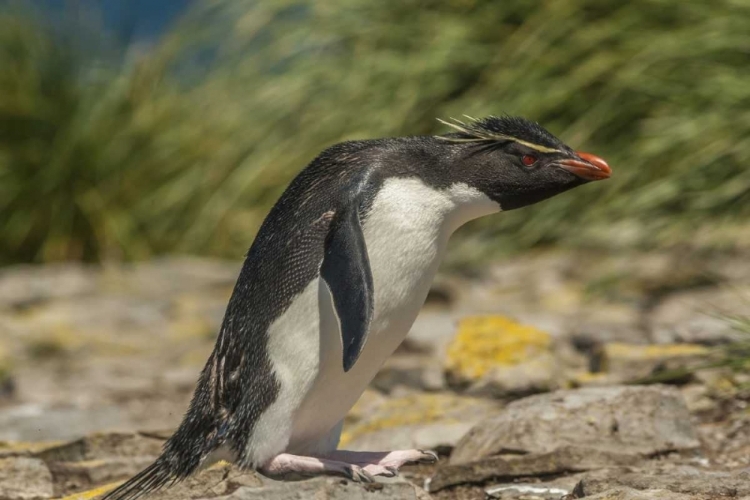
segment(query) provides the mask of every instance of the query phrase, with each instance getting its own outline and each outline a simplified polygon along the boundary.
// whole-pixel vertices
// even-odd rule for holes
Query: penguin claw
[[[435,464],[439,461],[438,456],[434,451],[426,450],[416,450],[423,455],[422,456],[410,463],[417,464]]]
[[[354,482],[365,483],[371,483],[375,481],[374,476],[367,471],[363,468],[356,465],[351,465],[346,468],[347,477]]]
[[[362,475],[367,479],[362,482],[373,483],[375,480],[374,476],[367,471],[363,469],[361,469],[362,473]]]
[[[439,459],[438,456],[435,452],[428,450],[416,450],[423,454],[423,457],[418,460],[417,463],[430,464],[437,463]]]

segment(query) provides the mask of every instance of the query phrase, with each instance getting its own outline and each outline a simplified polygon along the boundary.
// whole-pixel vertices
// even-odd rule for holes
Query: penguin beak
[[[583,179],[590,181],[602,180],[610,177],[611,173],[611,169],[607,163],[601,158],[593,154],[582,152],[576,152],[577,158],[567,159],[557,162],[560,167]]]

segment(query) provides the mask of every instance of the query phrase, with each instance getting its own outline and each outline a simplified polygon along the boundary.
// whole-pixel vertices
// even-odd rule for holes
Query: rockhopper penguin
[[[355,481],[371,481],[376,475],[393,476],[406,463],[435,461],[434,453],[418,450],[352,452],[337,450],[343,420],[383,363],[404,339],[425,299],[451,234],[468,220],[533,204],[588,182],[608,178],[611,170],[605,161],[591,154],[576,152],[536,123],[518,117],[492,117],[447,123],[456,131],[443,135],[355,141],[335,145],[322,152],[289,185],[263,223],[247,255],[228,306],[214,349],[201,373],[193,399],[181,425],[164,446],[163,454],[149,467],[107,495],[106,500],[131,500],[181,479],[222,458],[274,478],[338,474]]]

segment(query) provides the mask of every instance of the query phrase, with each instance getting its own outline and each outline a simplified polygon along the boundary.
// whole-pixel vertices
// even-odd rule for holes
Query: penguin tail
[[[172,470],[169,461],[162,455],[153,463],[136,475],[115,489],[106,494],[101,500],[134,500],[172,484],[178,481],[182,478]]]
[[[135,500],[185,479],[199,469],[207,457],[225,442],[228,429],[228,421],[218,422],[211,403],[212,388],[209,384],[213,354],[203,371],[189,409],[175,433],[170,437],[164,445],[162,454],[150,465],[133,477],[101,498],[101,500]]]
[[[202,432],[193,424],[197,422],[208,424],[204,421],[187,419],[165,444],[163,452],[153,463],[124,483],[105,495],[101,500],[135,500],[165,487],[169,487],[191,475],[199,469],[209,455],[221,445],[223,441],[217,432]],[[222,425],[222,434],[226,433],[226,425]],[[211,428],[205,424],[204,430]]]

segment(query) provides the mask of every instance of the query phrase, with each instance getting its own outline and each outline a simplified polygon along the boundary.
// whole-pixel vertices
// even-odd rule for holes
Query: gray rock
[[[462,315],[454,311],[438,310],[431,308],[424,308],[419,314],[411,328],[405,341],[415,349],[421,352],[436,355],[440,355],[448,343],[453,338],[456,326]]]
[[[52,498],[54,491],[52,474],[43,461],[39,459],[24,457],[15,457],[11,458],[0,459],[0,500],[40,500]]]
[[[389,395],[397,387],[405,387],[419,390],[432,391],[444,390],[446,384],[442,367],[439,361],[429,355],[417,354],[404,354],[397,351],[395,355],[388,359],[378,372],[369,386]]]
[[[171,487],[163,489],[149,495],[148,500],[175,500],[229,498],[238,500],[245,497],[233,495],[243,489],[262,490],[266,480],[253,471],[244,471],[227,464],[215,466],[205,470]],[[249,496],[245,498],[274,498],[276,497]],[[298,498],[309,498],[304,496]]]
[[[549,391],[560,387],[560,383],[564,378],[564,368],[555,356],[551,353],[542,353],[532,358],[510,366],[499,366],[491,371],[481,379],[470,385],[466,390],[466,394],[478,396],[501,398],[512,396],[525,395]]]
[[[126,479],[135,475],[153,462],[154,457],[114,457],[106,459],[77,462],[49,462],[48,466],[54,477],[56,489],[64,491],[74,491],[79,490],[83,487],[112,483],[114,481]]]
[[[599,470],[587,474],[576,489],[587,499],[591,495],[601,494],[616,488],[631,488],[637,490],[664,490],[676,493],[714,497],[737,497],[750,495],[750,471],[745,470],[728,472],[712,471],[689,466],[672,466],[667,465],[646,469],[620,468]]]
[[[62,444],[58,441],[15,442],[11,441],[0,441],[0,459],[12,457],[22,457],[43,458],[39,455],[49,450],[59,447]]]
[[[56,489],[58,494],[71,495],[75,498],[88,499],[100,498],[103,494],[113,490],[119,483],[111,481],[118,479],[125,479],[129,477],[146,465],[143,458],[130,457],[132,458],[111,458],[104,460],[93,460],[77,463],[58,463],[53,465]],[[149,500],[187,500],[211,498],[229,495],[243,487],[261,487],[264,483],[260,476],[253,471],[241,470],[226,463],[215,465],[175,484],[147,495]],[[123,475],[128,468],[132,471]],[[96,483],[101,486],[93,487]]]
[[[649,340],[640,323],[641,319],[640,311],[635,307],[618,304],[613,305],[608,304],[595,307],[585,308],[577,315],[569,321],[567,328],[570,335],[581,345],[586,344],[593,346],[604,343],[611,342],[645,343]]]
[[[529,498],[536,500],[560,500],[561,497],[571,494],[574,489],[581,479],[582,474],[570,474],[558,478],[542,481],[530,481],[524,482],[518,479],[485,487],[485,492],[488,498],[503,500],[529,500]]]
[[[121,433],[114,432],[110,433],[98,433],[46,450],[36,456],[47,461],[65,461],[69,462],[95,460],[111,457],[157,457],[161,452],[164,440],[141,433],[127,432]]]
[[[529,498],[536,500],[558,500],[563,496],[569,494],[570,490],[554,486],[538,484],[518,483],[514,483],[487,488],[485,492],[489,498],[501,500],[525,500]]]
[[[650,455],[669,451],[695,449],[700,445],[691,423],[689,414],[681,394],[674,388],[663,386],[608,387],[593,387],[532,396],[512,403],[495,415],[479,423],[458,443],[451,457],[450,463],[456,465],[511,451],[518,453],[548,453],[565,446],[581,447],[621,455]]]
[[[291,500],[377,500],[381,499],[404,500],[429,500],[430,496],[423,490],[400,478],[390,479],[383,483],[357,484],[340,478],[320,477],[302,481],[281,482],[268,479],[252,471],[242,470],[226,463],[213,466],[176,484],[148,495],[149,500]],[[92,487],[96,484],[110,483],[128,467],[132,469],[137,464],[142,466],[142,459],[135,457],[124,459],[120,457],[76,463],[56,463],[53,470],[58,489],[67,493],[79,492],[82,498],[94,498],[112,489],[114,485],[81,491],[82,487]],[[4,499],[0,485],[0,499]],[[125,467],[117,471],[117,465]]]
[[[704,500],[706,497],[699,497],[672,492],[660,489],[651,489],[642,491],[629,488],[616,488],[602,493],[591,496],[586,496],[586,500]]]
[[[406,482],[359,484],[336,478],[318,478],[297,482],[274,482],[268,481],[266,485],[259,487],[241,487],[229,495],[216,498],[214,500],[305,500],[309,499],[324,500],[429,500],[430,496],[424,491],[412,484]]]
[[[48,446],[33,451],[32,456],[44,460],[55,478],[56,491],[77,491],[86,487],[91,487],[130,477],[150,464],[160,454],[163,440],[134,433],[101,433],[91,435],[84,438],[53,446]]]
[[[609,343],[602,346],[597,354],[599,367],[604,370],[610,380],[624,383],[638,380],[661,373],[693,373],[711,361],[712,351],[704,345],[683,343],[673,344],[656,344],[642,345],[623,343]]]
[[[15,309],[26,308],[53,299],[66,298],[93,293],[97,285],[97,276],[94,268],[76,264],[57,264],[41,266],[22,265],[5,268],[0,272],[0,309]]]
[[[732,328],[732,324],[725,316],[738,317],[750,315],[750,305],[746,299],[748,292],[748,288],[732,287],[730,288],[683,292],[669,296],[653,310],[647,319],[653,341],[659,343],[671,343],[680,342],[710,345],[723,344],[734,341],[741,337],[740,333]]]
[[[108,428],[117,428],[123,421],[123,413],[113,406],[93,408],[89,409],[72,407],[62,408],[53,408],[36,404],[27,404],[8,408],[0,411],[0,440],[14,441],[71,439],[85,434],[93,429]]]
[[[426,424],[422,426],[396,427],[392,429],[373,432],[355,439],[345,447],[348,449],[359,451],[380,450],[412,449],[440,450],[441,453],[451,449],[472,427],[471,423],[466,424],[458,422],[444,423]]]
[[[453,447],[473,425],[497,411],[499,405],[495,402],[477,398],[471,398],[448,393],[433,393],[421,394],[417,393],[387,400],[354,423],[345,427],[342,437],[341,447],[353,450],[379,450],[416,448],[421,449],[438,449],[444,451]]]
[[[159,333],[159,328],[166,329],[169,321],[169,301],[135,297],[122,297],[103,295],[82,299],[72,299],[58,300],[37,308],[27,316],[23,326],[24,330],[38,334],[58,331],[66,324],[75,332],[109,332],[121,334],[147,329],[155,333]]]
[[[566,446],[550,452],[524,455],[505,455],[488,457],[470,462],[440,467],[429,481],[429,491],[433,492],[452,486],[463,484],[481,483],[494,478],[510,478],[562,474],[584,471],[608,466],[634,464],[641,461],[639,457],[582,447]]]
[[[134,264],[114,266],[106,269],[105,278],[109,289],[129,292],[141,296],[160,297],[189,291],[217,289],[234,286],[242,261],[224,261],[184,256],[159,258]]]

